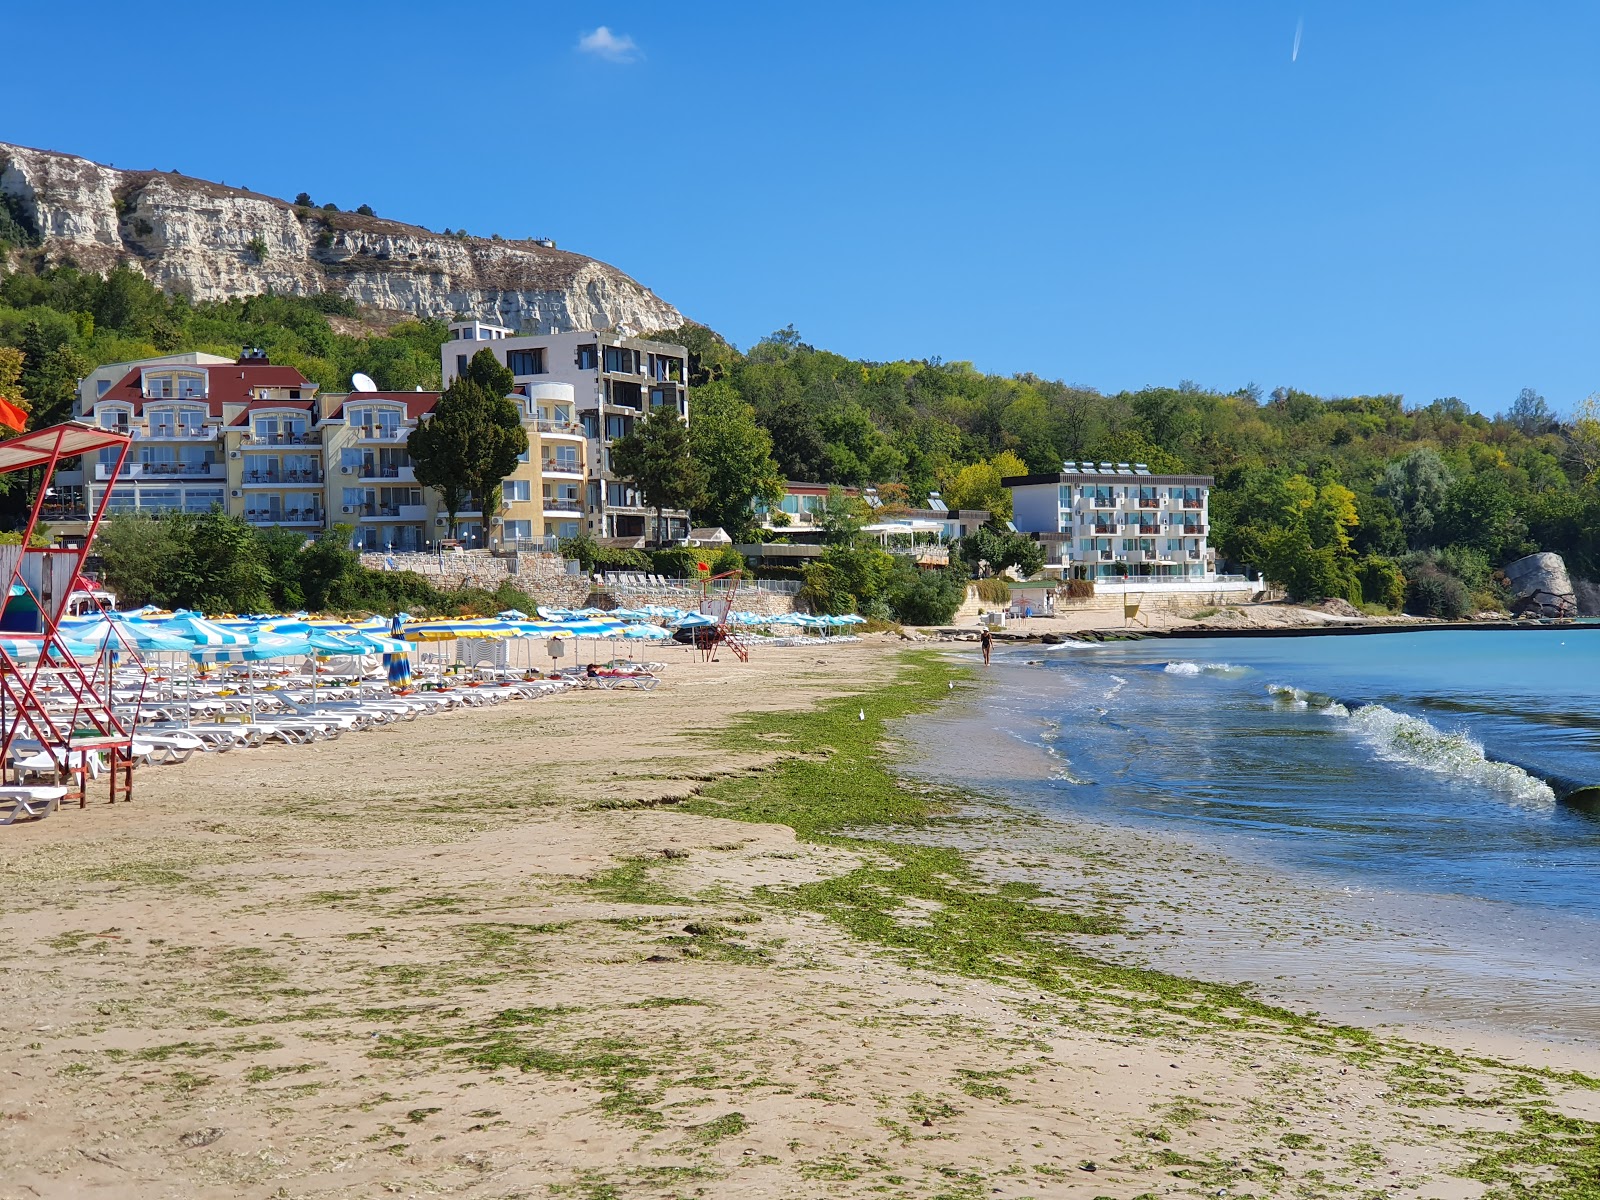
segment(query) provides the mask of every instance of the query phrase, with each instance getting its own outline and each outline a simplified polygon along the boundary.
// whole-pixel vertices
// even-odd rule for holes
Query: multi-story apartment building
[[[1036,535],[1047,551],[1046,571],[1069,578],[1108,579],[1126,576],[1206,580],[1216,578],[1214,552],[1207,546],[1210,476],[1154,475],[1142,464],[1067,462],[1059,473],[1010,477],[1002,480],[1013,496],[1013,521],[1019,531]]]
[[[293,368],[273,365],[259,353],[248,352],[236,361],[204,362],[154,360],[131,365],[112,385],[101,389],[91,376],[80,389],[78,419],[131,433],[135,443],[111,496],[111,512],[205,512],[216,506],[257,526],[283,526],[313,534],[340,524],[350,526],[358,549],[423,550],[451,534],[441,497],[420,485],[406,447],[410,433],[433,412],[439,393],[378,391],[325,394]],[[455,534],[465,545],[495,549],[513,542],[574,536],[581,530],[582,489],[587,478],[587,438],[576,420],[571,386],[549,384],[518,387],[530,447],[502,486],[501,509],[486,515],[477,496],[459,512]],[[87,515],[111,481],[115,457],[84,463],[77,472],[61,472],[46,518],[60,536],[81,535]]]
[[[520,389],[558,383],[573,387],[576,419],[588,440],[589,475],[582,491],[582,516],[594,536],[623,538],[654,537],[654,513],[632,487],[612,474],[609,451],[613,441],[632,432],[636,422],[658,407],[669,406],[685,421],[690,419],[685,346],[597,331],[520,335],[506,327],[464,319],[450,324],[450,337],[441,350],[442,377],[446,386],[464,371],[473,354],[486,347],[511,371]],[[688,536],[689,513],[669,510],[663,535],[674,540]]]

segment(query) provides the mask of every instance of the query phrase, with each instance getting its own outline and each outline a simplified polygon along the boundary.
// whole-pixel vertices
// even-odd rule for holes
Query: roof
[[[689,530],[688,541],[715,541],[731,543],[732,539],[722,527],[702,527]]]
[[[109,447],[125,445],[131,440],[129,436],[80,422],[70,422],[22,434],[0,443],[0,474],[48,464],[54,455],[60,460]]]
[[[1203,475],[1170,475],[1136,474],[1129,472],[1064,472],[1005,477],[1000,482],[1007,488],[1032,485],[1069,483],[1100,486],[1116,484],[1210,486],[1214,485],[1214,477]]]
[[[374,400],[404,404],[407,419],[415,419],[422,415],[432,412],[441,394],[436,392],[373,391],[348,393],[330,409],[328,415],[330,419],[342,417],[344,408],[349,405]]]
[[[131,404],[136,413],[141,413],[145,403],[168,403],[185,400],[191,403],[205,403],[211,416],[221,417],[224,404],[244,404],[253,401],[252,390],[259,388],[302,388],[315,390],[316,386],[293,367],[251,363],[229,363],[220,365],[168,364],[172,367],[203,372],[208,376],[208,395],[203,398],[171,397],[147,400],[141,393],[141,368],[132,369],[97,399],[95,403],[114,402]],[[161,370],[160,366],[146,369]]]

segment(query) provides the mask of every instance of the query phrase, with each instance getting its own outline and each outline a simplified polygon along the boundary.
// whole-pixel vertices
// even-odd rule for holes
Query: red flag
[[[708,564],[704,562],[697,562],[697,567],[700,572],[709,572],[710,569]]]
[[[28,418],[27,411],[0,395],[0,424],[20,433],[25,431]]]

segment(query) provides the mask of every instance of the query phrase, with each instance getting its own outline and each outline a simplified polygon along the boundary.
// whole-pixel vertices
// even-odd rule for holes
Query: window
[[[595,343],[577,346],[576,363],[579,369],[588,370],[594,370],[598,361],[597,354],[598,348]]]
[[[637,502],[632,488],[620,483],[606,483],[606,502],[609,506],[630,507],[637,507]]]
[[[557,537],[564,539],[577,538],[580,533],[580,523],[575,521],[563,521],[555,524],[555,533]]]
[[[600,507],[601,497],[601,485],[599,481],[590,481],[587,486],[587,507],[591,509],[596,509]]]
[[[507,354],[506,365],[515,376],[537,375],[545,373],[544,360],[544,351],[541,347],[535,349],[511,351]]]
[[[168,375],[146,376],[144,392],[145,398],[172,398],[174,393],[172,376]]]
[[[568,445],[559,445],[554,448],[554,452],[551,461],[556,470],[575,471],[579,469],[577,447]]]
[[[624,347],[606,346],[604,352],[604,363],[606,372],[633,374],[638,373],[638,352]]]
[[[532,444],[531,442],[528,447],[518,455],[518,461],[525,464],[531,462]]]
[[[652,408],[660,407],[664,405],[676,405],[677,395],[676,387],[652,387],[649,393],[650,404]]]
[[[221,489],[188,489],[184,495],[183,511],[190,513],[207,513],[214,507],[221,507],[223,503],[223,493]]]
[[[518,502],[528,502],[531,497],[530,481],[525,479],[508,479],[503,482],[502,497],[503,501]]]
[[[599,421],[598,414],[592,410],[582,413],[582,425],[586,436],[590,438],[599,438]]]
[[[467,368],[468,356],[464,354],[458,354],[456,357],[456,371],[457,375],[465,375]]]
[[[175,489],[154,489],[146,488],[138,492],[138,504],[140,509],[146,511],[175,511],[181,507],[180,493]]]
[[[503,523],[503,538],[508,539],[529,539],[533,536],[532,531],[533,524],[531,520],[508,520]]]
[[[611,440],[625,437],[631,434],[633,425],[632,417],[618,416],[606,416],[606,437]]]
[[[348,506],[359,506],[365,503],[366,497],[366,489],[359,487],[347,487],[342,490],[342,504]]]

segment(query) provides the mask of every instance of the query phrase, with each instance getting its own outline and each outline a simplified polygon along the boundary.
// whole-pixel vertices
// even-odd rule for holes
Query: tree
[[[502,480],[515,469],[520,456],[529,446],[516,401],[506,398],[513,378],[486,346],[473,356],[466,372],[456,378],[441,396],[431,417],[419,424],[409,437],[407,445],[419,483],[437,489],[445,501],[451,532],[455,533],[457,515],[469,494],[477,494],[487,515],[498,510]]]
[[[1557,422],[1544,397],[1531,388],[1523,388],[1511,406],[1510,420],[1524,435],[1532,437],[1546,432]]]
[[[674,409],[664,405],[657,408],[628,435],[613,442],[610,453],[613,472],[633,483],[645,503],[656,512],[656,543],[662,542],[663,512],[667,509],[691,509],[705,499],[707,482],[705,470],[691,452],[689,431]]]
[[[1453,480],[1452,474],[1436,450],[1425,447],[1413,450],[1402,460],[1389,464],[1374,490],[1379,495],[1388,499],[1398,514],[1409,544],[1415,550],[1433,545],[1433,530],[1439,508]]]
[[[719,380],[696,391],[694,416],[689,428],[689,448],[704,475],[705,489],[701,515],[705,523],[719,525],[736,537],[751,526],[754,515],[752,504],[757,500],[772,508],[782,499],[784,481],[772,453],[772,438],[756,421],[753,408],[742,400],[731,384]]]

